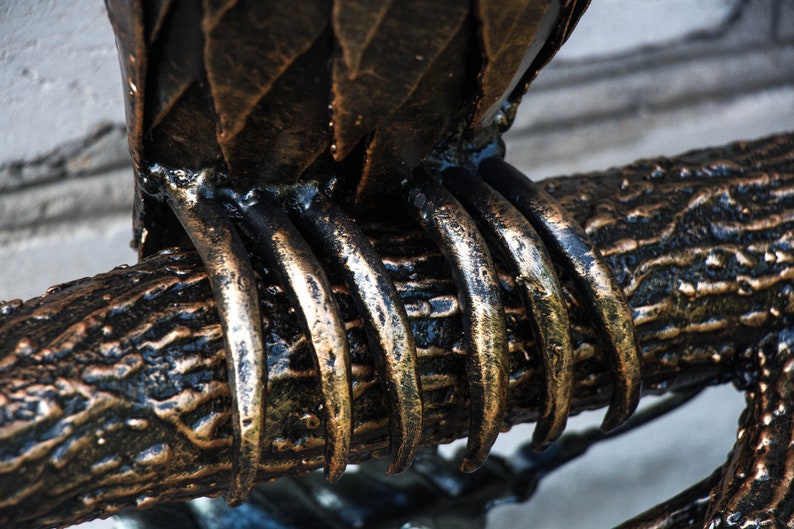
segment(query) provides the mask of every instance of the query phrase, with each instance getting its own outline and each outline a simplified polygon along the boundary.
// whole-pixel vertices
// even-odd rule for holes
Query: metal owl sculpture
[[[582,229],[551,197],[502,160],[501,133],[508,128],[527,85],[567,38],[588,2],[573,0],[521,0],[496,2],[459,0],[361,1],[107,0],[123,71],[130,145],[136,174],[135,239],[141,258],[173,245],[194,245],[208,271],[225,337],[237,459],[227,501],[236,505],[249,494],[259,463],[265,417],[267,356],[255,280],[257,273],[273,272],[299,314],[312,349],[326,437],[326,477],[334,481],[345,469],[352,436],[350,354],[343,321],[325,269],[343,277],[361,317],[390,411],[390,472],[400,472],[412,463],[422,430],[422,404],[414,340],[403,305],[378,255],[354,219],[369,215],[410,215],[434,241],[451,264],[462,310],[467,373],[471,398],[470,433],[462,470],[471,471],[483,464],[504,420],[508,376],[506,324],[492,252],[517,279],[540,346],[545,377],[541,414],[532,440],[539,449],[553,442],[565,428],[573,384],[573,356],[567,314],[554,263],[574,279],[606,346],[613,376],[613,397],[602,427],[609,430],[623,423],[636,408],[640,390],[640,362],[631,314],[619,286]]]

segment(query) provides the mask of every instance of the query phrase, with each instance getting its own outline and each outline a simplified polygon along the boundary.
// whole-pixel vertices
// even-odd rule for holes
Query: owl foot
[[[613,385],[612,399],[602,424],[602,429],[610,430],[622,424],[635,410],[639,401],[641,386],[641,359],[631,312],[625,297],[612,272],[586,233],[570,214],[566,211],[548,194],[519,171],[500,159],[490,158],[480,164],[478,170],[483,179],[511,203],[527,218],[537,231],[554,259],[560,264],[573,279],[582,296],[604,344],[608,362],[612,371]]]
[[[382,263],[369,241],[353,220],[344,213],[312,183],[271,190],[254,190],[241,195],[229,195],[240,219],[241,229],[254,244],[254,250],[276,274],[294,306],[299,308],[305,322],[304,329],[315,351],[326,413],[326,475],[331,482],[340,476],[346,465],[352,430],[350,364],[350,354],[343,321],[329,282],[314,252],[323,255],[345,282],[362,320],[376,369],[383,383],[390,414],[390,473],[402,472],[412,462],[422,431],[422,406],[416,364],[416,348],[406,312]]]
[[[316,255],[322,255],[346,285],[361,317],[390,413],[390,472],[401,472],[411,463],[422,434],[422,406],[415,344],[406,312],[382,262],[363,232],[316,184],[308,183],[234,191],[213,173],[176,171],[156,166],[150,170],[163,195],[191,239],[207,269],[224,331],[233,404],[236,460],[228,502],[239,503],[249,493],[258,469],[263,441],[266,379],[266,361],[254,272],[243,241],[262,264],[275,275],[297,311],[312,350],[322,398],[326,433],[325,474],[330,481],[340,477],[347,463],[352,435],[350,352],[345,326],[328,279]],[[503,424],[507,398],[508,372],[507,336],[500,281],[486,239],[501,253],[530,314],[541,357],[545,380],[541,411],[532,441],[540,449],[559,438],[567,421],[573,385],[573,355],[567,311],[551,258],[559,262],[576,281],[607,348],[607,356],[614,376],[613,397],[603,425],[606,430],[618,426],[633,412],[640,397],[640,362],[630,312],[616,281],[581,228],[553,199],[500,159],[482,161],[478,176],[462,168],[449,169],[438,178],[418,176],[403,187],[408,210],[447,257],[458,292],[463,323],[471,406],[470,433],[462,470],[473,471],[485,460]]]
[[[639,400],[641,379],[639,351],[629,307],[612,273],[584,232],[566,211],[518,171],[499,159],[487,159],[480,164],[478,176],[462,168],[447,169],[439,178],[419,176],[405,186],[406,205],[425,231],[436,243],[451,264],[460,299],[467,355],[467,370],[472,404],[467,454],[462,465],[463,470],[472,470],[481,465],[501,429],[507,393],[508,353],[499,281],[486,240],[499,251],[523,298],[540,349],[545,382],[541,412],[533,437],[534,447],[542,449],[558,438],[565,428],[572,396],[574,356],[570,336],[570,326],[561,288],[552,263],[552,257],[574,278],[606,347],[608,359],[613,375],[613,394],[602,428],[608,431],[622,424],[635,410]]]
[[[155,166],[150,170],[168,203],[192,241],[208,272],[226,339],[229,380],[233,403],[236,461],[228,502],[237,505],[247,496],[257,473],[263,440],[266,378],[266,356],[253,268],[243,238],[256,258],[273,272],[298,313],[311,347],[323,402],[326,438],[325,475],[331,482],[341,476],[347,464],[352,436],[352,396],[350,355],[345,326],[328,278],[314,252],[322,252],[346,283],[362,319],[378,375],[383,382],[390,413],[390,472],[401,472],[411,464],[422,433],[422,404],[416,365],[416,348],[406,313],[382,263],[371,244],[352,219],[347,216],[313,184],[249,190],[241,194],[217,183],[220,179],[207,172],[189,173]]]

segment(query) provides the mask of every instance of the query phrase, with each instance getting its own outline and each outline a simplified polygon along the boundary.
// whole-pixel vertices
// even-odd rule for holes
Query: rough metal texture
[[[227,486],[232,463],[229,397],[221,332],[205,274],[192,253],[177,252],[155,256],[141,264],[55,288],[44,298],[4,304],[0,323],[1,473],[0,520],[10,528],[62,525],[111,513],[124,507],[221,493]],[[794,164],[791,135],[668,159],[647,161],[606,173],[546,181],[545,186],[586,228],[611,265],[631,305],[643,355],[646,394],[736,380],[762,399],[775,399],[765,379],[781,374],[781,369],[762,369],[785,361],[794,302],[791,246]],[[466,434],[468,425],[467,396],[459,306],[447,264],[421,232],[381,222],[363,223],[404,301],[417,342],[424,404],[423,444],[437,444]],[[271,374],[260,480],[322,467],[324,438],[317,408],[320,398],[304,339],[283,292],[266,276],[259,285]],[[354,432],[352,453],[355,460],[388,454],[388,419],[357,315],[344,288],[336,296],[345,316],[353,360]],[[526,315],[514,291],[514,279],[502,273],[511,359],[506,425],[537,419],[542,378]],[[572,285],[565,281],[576,356],[573,411],[602,407],[610,400],[611,378],[602,351]],[[727,505],[726,518],[742,500],[728,474],[715,506]],[[745,416],[748,433],[779,424],[760,415]],[[733,465],[756,461],[759,454],[738,448]],[[785,474],[784,461],[761,458],[772,475]],[[763,433],[777,447],[779,431]],[[785,418],[789,407],[777,408],[777,413]]]
[[[576,459],[600,442],[622,435],[661,417],[691,400],[699,390],[673,395],[634,415],[618,430],[606,433],[597,428],[574,434],[566,434],[548,450],[537,453],[526,440],[508,458],[492,455],[476,473],[460,473],[456,463],[430,448],[420,450],[414,463],[404,474],[385,475],[386,461],[374,458],[358,465],[357,471],[332,484],[324,481],[319,473],[296,477],[288,477],[257,486],[241,510],[228,507],[221,498],[203,498],[188,502],[161,504],[146,510],[128,510],[114,518],[116,529],[221,529],[251,527],[278,527],[282,529],[342,529],[353,527],[388,529],[419,527],[426,529],[483,529],[491,526],[486,516],[497,506],[526,501],[539,491],[539,484],[555,471]]]
[[[503,151],[499,134],[506,129],[527,86],[567,38],[587,6],[588,0],[519,0],[492,6],[467,0],[415,1],[383,4],[346,0],[305,2],[300,5],[235,1],[208,3],[107,0],[106,4],[119,49],[131,152],[136,175],[136,243],[141,259],[170,246],[194,246],[207,269],[223,329],[233,407],[232,422],[237,457],[229,501],[233,505],[248,495],[259,463],[265,398],[260,382],[267,371],[252,263],[244,245],[248,244],[261,270],[274,269],[311,342],[312,362],[323,397],[322,414],[326,437],[326,474],[333,480],[343,473],[351,446],[350,350],[341,316],[326,281],[307,276],[289,280],[287,271],[297,266],[315,270],[314,258],[295,263],[295,253],[278,252],[256,242],[271,237],[251,221],[252,208],[245,203],[253,190],[282,196],[257,210],[280,209],[304,198],[295,189],[310,184],[348,210],[374,212],[400,196],[451,264],[460,299],[471,407],[469,451],[461,467],[471,472],[481,465],[498,435],[506,407],[508,349],[498,278],[488,247],[470,214],[442,186],[432,182],[445,166],[470,164]],[[598,327],[613,347],[614,398],[604,426],[615,427],[629,417],[639,401],[639,353],[627,304],[583,231],[539,231],[571,251],[558,253],[561,262],[576,261],[573,274],[590,295],[586,302],[596,308]],[[379,308],[394,305],[384,289],[370,289],[356,299],[370,341],[378,343],[372,323],[384,320],[377,307],[360,299],[378,299]],[[523,214],[534,224],[568,226],[573,222],[549,199],[526,204],[540,215]],[[402,390],[395,365],[378,373],[405,408],[418,409],[416,392]],[[341,266],[370,244],[363,235],[343,248],[338,262],[326,258],[329,267]],[[307,227],[299,234],[306,247],[320,239],[317,228]],[[566,418],[571,384],[566,384],[564,401],[548,403]],[[237,214],[248,228],[241,238],[229,217]],[[411,350],[401,367],[416,373],[416,354]],[[407,454],[414,450],[415,434],[397,442]],[[353,276],[344,281],[354,293],[365,286]],[[573,352],[569,347],[565,363],[570,381]],[[414,179],[419,172],[430,176],[423,185]],[[387,350],[382,358],[399,358],[399,351]],[[390,279],[382,274],[372,278],[386,285]],[[480,219],[487,225],[494,213]]]

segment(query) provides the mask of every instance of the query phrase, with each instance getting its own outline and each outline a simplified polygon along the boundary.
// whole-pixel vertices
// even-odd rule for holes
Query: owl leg
[[[604,343],[613,378],[613,389],[611,402],[602,424],[602,429],[609,430],[621,425],[634,411],[639,401],[641,385],[641,360],[630,308],[614,276],[585,232],[571,216],[550,196],[519,171],[500,159],[490,158],[480,163],[478,170],[484,180],[516,207],[530,222],[538,232],[553,258],[569,273],[585,300],[597,329]]]

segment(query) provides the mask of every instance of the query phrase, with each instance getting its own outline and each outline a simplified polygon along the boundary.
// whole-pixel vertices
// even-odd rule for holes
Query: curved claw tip
[[[415,447],[418,443],[409,445],[401,444],[399,445],[396,451],[392,451],[390,455],[390,461],[386,473],[392,475],[400,474],[406,471],[411,465],[415,457]]]
[[[408,465],[401,465],[393,462],[386,468],[386,474],[391,475],[398,475],[402,473],[407,469]]]
[[[333,483],[339,479],[344,473],[346,466],[344,463],[340,464],[336,463],[327,463],[324,469],[324,476],[325,480],[329,483]]]
[[[459,467],[460,471],[467,473],[472,473],[479,469],[484,463],[484,459],[470,455],[467,455],[461,463]]]
[[[554,443],[552,442],[548,442],[538,443],[533,440],[530,446],[533,451],[537,453],[542,453],[549,449]]]
[[[413,457],[407,458],[401,454],[396,456],[391,456],[389,465],[386,470],[386,473],[390,475],[395,475],[403,473],[411,464]]]
[[[233,472],[232,482],[226,494],[226,504],[231,507],[236,507],[242,504],[248,497],[253,487],[254,477],[254,473],[248,472],[241,472],[241,470],[238,466]]]
[[[549,421],[539,420],[532,435],[531,448],[538,453],[546,450],[560,438],[565,429],[567,421],[567,406],[565,414],[561,415],[562,419],[555,421]]]
[[[531,440],[531,449],[536,452],[543,452],[547,450],[557,440],[559,436],[549,437],[547,432],[538,432],[537,427]]]
[[[623,425],[630,417],[636,409],[636,404],[630,409],[624,409],[619,407],[611,406],[610,405],[599,429],[603,432],[609,432]]]
[[[332,483],[339,479],[345,472],[349,458],[350,452],[352,430],[345,427],[350,424],[350,418],[344,418],[344,412],[341,418],[337,415],[332,415],[326,418],[326,444],[324,474],[325,481]],[[334,409],[330,405],[327,409]],[[349,406],[342,406],[345,408],[350,409]]]
[[[633,415],[637,408],[640,400],[642,381],[639,369],[629,369],[632,367],[630,363],[627,369],[624,369],[624,378],[621,382],[619,390],[613,392],[612,402],[608,408],[600,428],[604,433],[615,429],[621,426]],[[639,359],[639,353],[635,354]]]
[[[230,492],[226,499],[226,502],[228,506],[233,508],[241,505],[245,499],[247,495],[241,496],[234,492]]]
[[[403,473],[410,467],[415,458],[417,448],[420,444],[422,428],[421,403],[421,397],[418,397],[418,388],[415,384],[417,391],[417,399],[420,403],[420,411],[415,416],[410,419],[416,419],[416,424],[412,425],[408,428],[403,429],[394,424],[399,417],[391,417],[390,420],[392,424],[390,435],[390,443],[389,464],[386,470],[387,474],[394,475]],[[407,401],[401,394],[400,398]],[[404,423],[409,422],[402,418]]]

